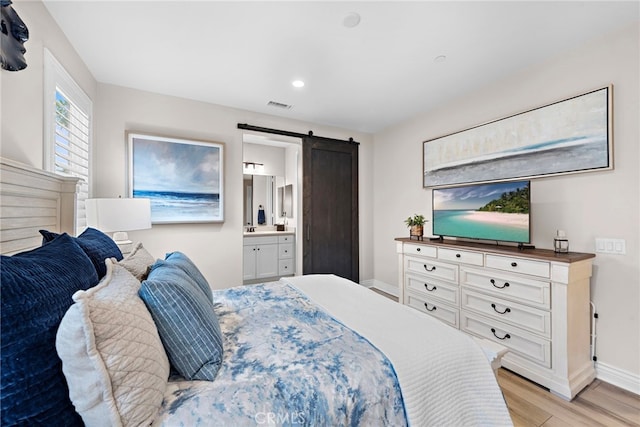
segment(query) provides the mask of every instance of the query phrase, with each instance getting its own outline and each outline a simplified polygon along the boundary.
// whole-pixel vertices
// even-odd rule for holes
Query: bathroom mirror
[[[277,189],[284,186],[284,178],[279,176],[259,175],[255,175],[245,174],[243,182],[243,197],[244,203],[243,222],[244,226],[271,226],[279,222],[281,215],[278,208],[281,204],[280,198]]]
[[[279,207],[280,217],[293,218],[293,185],[291,184],[278,187],[278,197],[280,202]]]

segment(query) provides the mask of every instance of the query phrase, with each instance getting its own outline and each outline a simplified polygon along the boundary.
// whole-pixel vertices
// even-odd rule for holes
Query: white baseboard
[[[596,374],[596,378],[631,392],[640,396],[640,376],[630,372],[599,362],[595,362]]]
[[[388,284],[384,282],[374,279],[366,280],[359,283],[368,288],[375,288],[397,297],[399,293],[397,286]]]

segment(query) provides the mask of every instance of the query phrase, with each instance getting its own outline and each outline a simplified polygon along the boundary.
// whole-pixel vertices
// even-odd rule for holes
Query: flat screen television
[[[476,239],[506,242],[514,242],[523,244],[530,243],[530,181],[511,181],[483,184],[476,184],[437,189],[432,190],[433,196],[433,212],[432,223],[434,236]]]

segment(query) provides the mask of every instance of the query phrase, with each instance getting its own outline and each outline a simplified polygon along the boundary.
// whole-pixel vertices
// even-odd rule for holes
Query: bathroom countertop
[[[278,231],[271,229],[269,230],[257,230],[253,232],[246,232],[246,230],[243,234],[244,237],[257,237],[261,236],[284,235],[291,235],[295,234],[295,230]]]

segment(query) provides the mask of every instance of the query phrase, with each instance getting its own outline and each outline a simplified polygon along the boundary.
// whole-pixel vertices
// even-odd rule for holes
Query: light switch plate
[[[595,249],[596,253],[600,253],[622,255],[626,255],[626,243],[624,239],[600,238],[595,238]]]

